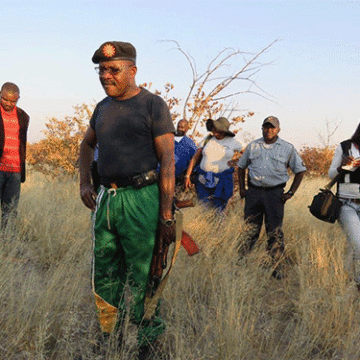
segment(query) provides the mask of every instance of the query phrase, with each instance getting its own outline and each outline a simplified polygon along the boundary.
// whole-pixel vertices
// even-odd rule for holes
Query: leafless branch
[[[205,116],[222,112],[227,112],[232,101],[227,105],[222,101],[233,99],[237,96],[243,94],[254,94],[270,101],[271,96],[258,86],[254,78],[263,67],[272,64],[259,62],[259,58],[272,46],[279,40],[274,41],[262,49],[257,53],[249,53],[231,48],[226,48],[220,51],[209,63],[206,69],[203,73],[198,74],[194,58],[182,49],[178,42],[174,40],[164,40],[175,44],[177,46],[173,49],[180,51],[185,57],[190,66],[192,73],[192,81],[183,106],[183,117],[188,119],[193,135],[198,125]],[[239,91],[231,92],[226,95],[225,91],[235,80],[250,83],[249,88]],[[231,67],[238,56],[242,58],[243,66],[230,75],[222,75],[226,69]],[[234,112],[230,110],[230,115]],[[211,83],[211,89],[208,88]]]
[[[323,136],[319,130],[318,135],[318,139],[319,137],[320,141],[324,147],[329,147],[331,143],[331,140],[333,136],[336,132],[341,124],[341,122],[338,122],[335,118],[335,120],[330,121],[327,119],[325,120],[326,134]]]

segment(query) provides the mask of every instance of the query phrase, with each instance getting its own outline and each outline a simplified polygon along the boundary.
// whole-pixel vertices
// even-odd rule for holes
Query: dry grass
[[[184,210],[187,229],[202,248],[202,253],[191,258],[182,250],[165,291],[162,310],[167,323],[167,329],[161,340],[164,348],[171,359],[181,360],[220,359],[269,360],[274,359],[360,359],[360,349],[357,345],[360,329],[360,321],[357,315],[360,310],[359,294],[351,277],[351,270],[344,271],[346,242],[339,226],[323,223],[312,217],[307,209],[312,197],[327,180],[321,179],[306,179],[296,195],[287,205],[284,229],[286,237],[286,254],[279,265],[286,276],[281,280],[272,279],[270,266],[264,250],[265,243],[263,237],[253,252],[246,257],[239,259],[237,248],[245,241],[247,229],[243,221],[243,203],[239,200],[234,201],[225,220],[221,221],[211,212],[198,207]],[[0,257],[1,310],[0,319],[0,359],[74,359],[81,354],[83,359],[97,359],[92,350],[98,335],[98,331],[90,285],[90,263],[91,253],[90,214],[80,203],[77,183],[49,181],[37,174],[32,174],[22,190],[20,213],[16,230],[10,229],[0,237],[1,248]],[[119,353],[115,346],[116,340],[105,350],[105,359],[133,359],[135,353],[134,328],[126,323],[127,346]]]

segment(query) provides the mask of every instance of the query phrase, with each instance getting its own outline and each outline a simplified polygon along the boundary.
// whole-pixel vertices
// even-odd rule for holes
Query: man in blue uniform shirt
[[[259,236],[262,224],[265,219],[265,227],[268,238],[268,244],[267,249],[273,258],[277,259],[284,249],[284,244],[283,233],[281,229],[284,215],[284,206],[286,202],[293,197],[303,178],[306,169],[299,155],[293,145],[279,138],[280,127],[279,120],[273,116],[269,116],[263,121],[262,128],[263,137],[252,142],[248,145],[244,153],[238,162],[239,170],[239,180],[240,194],[241,198],[245,198],[245,208],[244,212],[245,220],[250,224],[254,226],[254,232],[249,240],[248,247],[250,251],[255,244]],[[295,174],[294,178],[289,190],[284,194],[284,187],[289,179],[288,168]],[[245,190],[245,180],[246,168],[248,168],[248,190]],[[277,273],[272,273],[276,277]]]
[[[183,184],[183,177],[186,170],[192,157],[195,153],[197,149],[196,145],[192,139],[186,136],[189,126],[188,121],[183,119],[178,122],[177,129],[175,136],[175,172],[176,184]]]

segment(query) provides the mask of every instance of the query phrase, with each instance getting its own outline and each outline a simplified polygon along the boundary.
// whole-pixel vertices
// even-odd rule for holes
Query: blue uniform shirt
[[[175,176],[179,178],[187,168],[191,159],[195,153],[197,149],[196,145],[193,140],[185,135],[178,141],[176,140],[180,138],[175,136]]]
[[[246,148],[245,152],[239,160],[238,163],[239,168],[248,168],[250,182],[255,186],[261,186],[270,187],[279,185],[285,183],[289,180],[288,168],[290,168],[294,174],[305,171],[307,171],[300,156],[297,152],[293,145],[279,138],[272,144],[266,144],[263,138],[260,138],[250,143]]]

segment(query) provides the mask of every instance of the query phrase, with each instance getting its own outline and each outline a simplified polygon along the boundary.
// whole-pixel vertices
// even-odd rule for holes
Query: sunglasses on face
[[[121,67],[122,68],[113,67],[109,67],[97,66],[99,67],[95,67],[95,70],[100,76],[103,75],[108,72],[110,75],[115,76],[124,70],[125,66]]]

